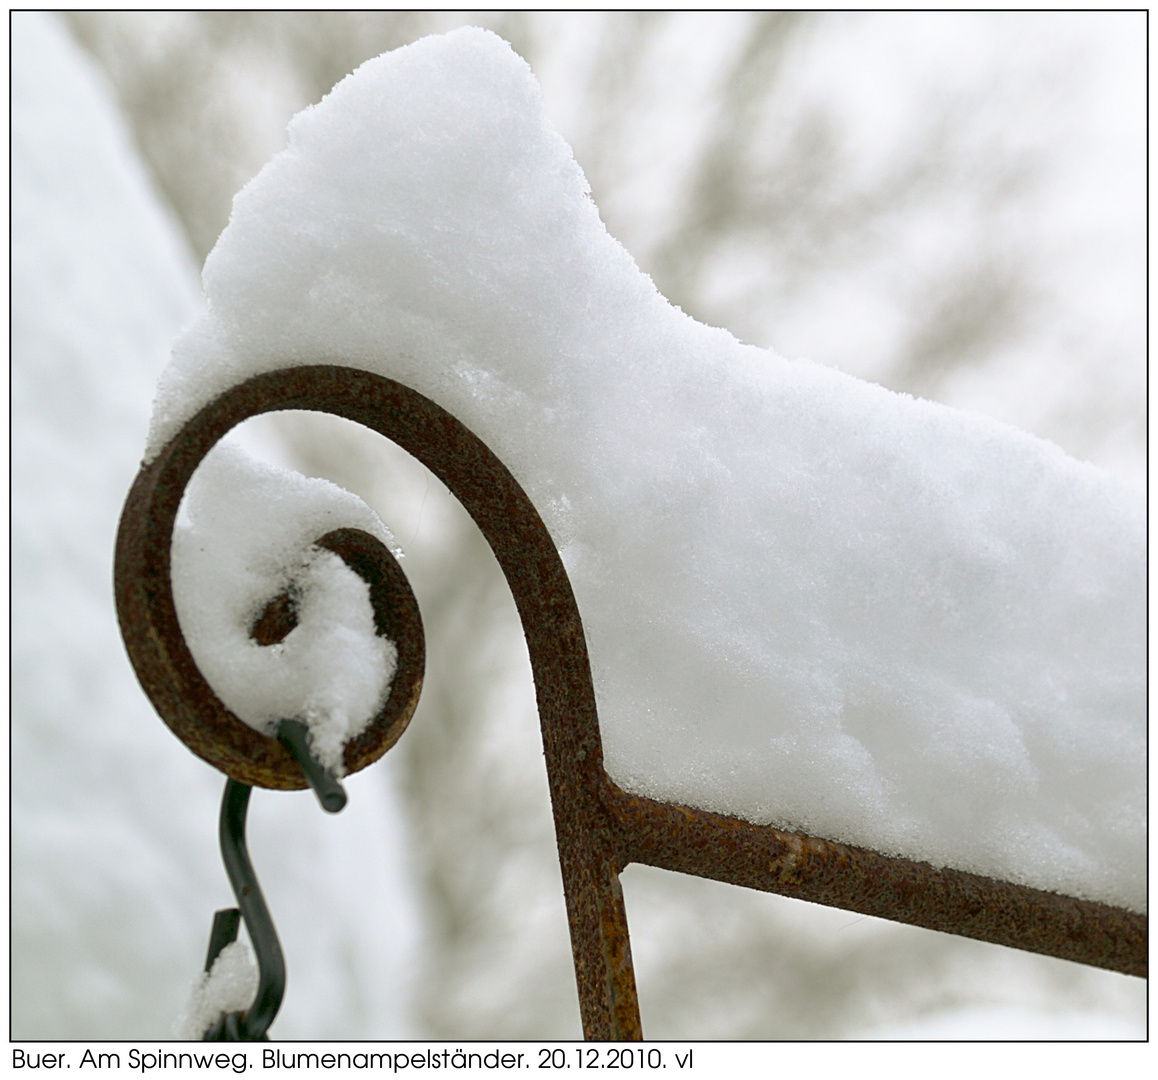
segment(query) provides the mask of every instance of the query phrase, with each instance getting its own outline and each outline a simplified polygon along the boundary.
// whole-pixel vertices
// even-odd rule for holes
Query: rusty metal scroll
[[[429,468],[461,502],[487,539],[511,588],[523,626],[533,671],[584,1030],[587,1039],[620,1040],[642,1038],[620,870],[638,862],[1145,977],[1147,969],[1147,917],[1108,906],[921,863],[628,794],[614,784],[604,770],[596,703],[581,619],[562,561],[538,512],[508,469],[474,434],[441,407],[398,382],[357,369],[325,364],[287,368],[252,378],[204,407],[138,475],[128,496],[117,538],[115,584],[120,628],[139,680],[162,718],[193,751],[240,782],[281,789],[305,786],[286,749],[242,724],[226,710],[201,676],[180,633],[169,580],[170,541],[182,494],[197,465],[226,432],[249,417],[276,410],[319,410],[360,423],[395,442]],[[379,623],[399,644],[399,667],[388,703],[369,731],[347,747],[346,766],[352,772],[381,756],[400,736],[413,711],[422,684],[422,630],[417,604],[393,558],[363,575],[380,583],[373,603]],[[330,536],[329,545],[350,562],[366,536]]]

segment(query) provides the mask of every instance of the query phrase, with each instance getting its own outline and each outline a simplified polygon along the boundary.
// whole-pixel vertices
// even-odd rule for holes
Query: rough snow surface
[[[222,1014],[246,1010],[253,1004],[259,981],[258,970],[248,947],[240,938],[224,947],[215,960],[209,973],[202,973],[194,985],[187,1005],[176,1023],[174,1033],[176,1038],[186,1040],[199,1040],[216,1022]]]
[[[1144,511],[1123,486],[1051,445],[998,423],[885,391],[834,371],[746,346],[672,308],[603,226],[578,164],[547,120],[530,68],[494,35],[468,28],[372,59],[289,125],[289,145],[236,197],[232,219],[203,269],[207,310],[177,345],[156,403],[148,453],[154,453],[194,411],[236,381],[285,365],[338,362],[387,374],[436,399],[499,453],[538,507],[565,559],[588,635],[609,775],[631,791],[1140,910],[1145,909]]]
[[[270,736],[281,719],[302,719],[308,726],[313,754],[336,775],[344,774],[342,756],[346,743],[363,731],[384,703],[396,668],[397,650],[393,643],[376,635],[368,585],[334,553],[315,547],[313,542],[337,527],[360,527],[394,548],[390,532],[362,500],[328,482],[260,463],[225,441],[214,448],[195,473],[183,501],[172,544],[172,584],[182,632],[199,667],[225,705],[244,722]],[[296,610],[297,624],[279,643],[264,646],[253,640],[250,632],[271,599],[288,594]]]

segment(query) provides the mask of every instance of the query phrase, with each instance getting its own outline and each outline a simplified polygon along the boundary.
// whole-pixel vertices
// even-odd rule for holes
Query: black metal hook
[[[216,912],[210,946],[209,966],[223,947],[236,938],[238,915],[244,920],[258,962],[259,984],[253,1004],[246,1012],[224,1014],[203,1037],[203,1041],[250,1041],[263,1040],[278,1011],[284,994],[286,978],[284,958],[273,922],[249,857],[245,836],[245,826],[251,787],[229,778],[226,782],[219,823],[219,837],[223,861],[240,908]]]
[[[284,957],[272,918],[259,885],[247,848],[245,829],[251,786],[228,778],[224,790],[219,823],[219,838],[223,861],[239,907],[215,912],[206,965],[207,973],[224,947],[236,939],[239,921],[244,920],[257,959],[259,982],[253,1005],[244,1012],[223,1014],[203,1037],[203,1041],[254,1041],[263,1040],[279,1009],[284,996],[286,976]],[[289,719],[278,726],[277,736],[298,761],[306,779],[327,812],[336,813],[346,805],[347,795],[341,784],[317,760],[309,750],[305,723]]]
[[[284,720],[279,723],[276,737],[290,752],[298,762],[306,781],[315,793],[323,809],[330,813],[337,813],[346,806],[347,796],[341,784],[312,754],[307,742],[308,728],[301,720]]]
[[[205,974],[209,974],[217,958],[224,948],[236,940],[241,914],[238,908],[228,908],[215,912],[204,970]]]

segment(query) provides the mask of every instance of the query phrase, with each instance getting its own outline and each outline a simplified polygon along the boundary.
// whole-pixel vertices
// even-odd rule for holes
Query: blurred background
[[[673,304],[749,342],[817,360],[894,389],[992,415],[1052,440],[1143,493],[1145,481],[1145,14],[301,13],[82,13],[13,15],[13,579],[12,1036],[18,1038],[166,1038],[201,965],[213,909],[232,903],[215,848],[220,777],[169,737],[137,687],[116,632],[109,579],[117,515],[142,453],[152,390],[174,336],[197,309],[197,271],[228,219],[232,197],[284,144],[285,123],[370,56],[470,22],[507,38],[540,78],[549,116],[574,149],[606,224]],[[336,419],[285,414],[247,427],[246,445],[274,461],[340,482],[375,507],[401,543],[428,632],[428,681],[411,729],[383,763],[351,780],[351,807],[328,821],[305,794],[254,793],[249,844],[286,949],[290,985],[274,1038],[575,1038],[579,1019],[530,672],[513,603],[484,540],[435,478],[383,440]],[[636,866],[623,874],[645,1033],[651,1038],[1143,1038],[1147,1031],[1144,981]]]

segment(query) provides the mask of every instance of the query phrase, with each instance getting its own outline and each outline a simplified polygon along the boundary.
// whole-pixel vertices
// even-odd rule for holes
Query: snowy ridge
[[[805,361],[788,361],[697,323],[667,303],[602,225],[579,166],[547,120],[529,67],[496,36],[469,28],[373,59],[289,125],[289,145],[236,198],[232,220],[204,267],[207,311],[178,343],[158,394],[148,451],[152,456],[196,409],[245,377],[291,364],[344,363],[389,375],[428,395],[474,430],[511,468],[543,515],[566,561],[589,638],[609,774],[629,790],[1001,878],[1145,910],[1145,539],[1143,509],[1122,486],[1050,445],[995,422],[891,393]]]

